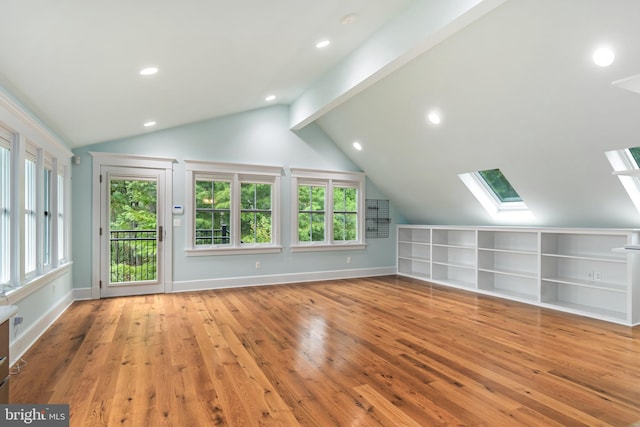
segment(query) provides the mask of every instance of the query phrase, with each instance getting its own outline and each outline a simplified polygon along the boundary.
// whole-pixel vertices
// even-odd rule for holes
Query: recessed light
[[[614,62],[615,56],[612,50],[606,47],[601,47],[596,50],[593,54],[593,60],[595,64],[602,67],[606,67],[610,65]]]
[[[356,14],[352,13],[343,17],[340,22],[344,25],[347,25],[352,23],[355,22],[357,17]]]
[[[440,115],[436,112],[431,112],[428,114],[428,118],[430,122],[436,125],[440,124],[441,123],[441,119]]]
[[[140,70],[140,75],[145,76],[150,76],[155,74],[158,72],[158,68],[156,67],[147,67]]]
[[[154,121],[148,121],[143,124],[144,127],[152,127],[156,125],[156,122]]]
[[[273,95],[268,95],[265,99],[265,101],[270,102],[275,100],[276,98],[276,96],[272,94]]]
[[[356,141],[357,142],[353,142],[353,146],[356,150],[361,151],[362,149],[362,147],[360,143]]]
[[[330,45],[330,40],[324,40],[322,41],[321,41],[316,44],[316,48],[317,48],[321,49],[326,47]]]

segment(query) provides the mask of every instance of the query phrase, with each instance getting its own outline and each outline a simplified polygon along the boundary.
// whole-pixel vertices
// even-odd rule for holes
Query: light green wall
[[[175,158],[173,182],[173,204],[184,204],[185,180],[184,159],[280,166],[286,171],[282,181],[283,242],[284,250],[279,254],[210,256],[202,257],[186,257],[184,252],[185,242],[185,227],[173,228],[173,282],[196,281],[262,275],[283,275],[297,273],[388,267],[395,266],[395,221],[391,225],[391,233],[389,239],[369,239],[367,250],[302,253],[292,253],[289,248],[290,238],[290,179],[287,173],[289,167],[335,170],[358,171],[357,167],[320,128],[313,124],[295,134],[288,129],[289,111],[286,106],[273,106],[129,138],[97,144],[74,150],[74,154],[80,158],[80,164],[73,167],[73,196],[74,218],[73,238],[74,264],[74,285],[81,288],[91,286],[91,243],[92,169],[90,151]],[[367,198],[386,199],[371,182],[367,180]],[[392,206],[391,213],[393,220],[403,220]],[[261,270],[255,269],[255,260],[261,260]],[[346,263],[346,256],[351,257],[351,264]]]

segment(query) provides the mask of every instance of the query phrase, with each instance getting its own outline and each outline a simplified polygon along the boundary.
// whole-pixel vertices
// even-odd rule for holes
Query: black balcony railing
[[[157,280],[157,230],[110,230],[111,263],[110,276],[111,283],[116,283],[146,281],[152,281]]]
[[[227,225],[223,225],[218,229],[196,229],[195,242],[196,246],[203,245],[209,245],[230,244],[230,234]]]

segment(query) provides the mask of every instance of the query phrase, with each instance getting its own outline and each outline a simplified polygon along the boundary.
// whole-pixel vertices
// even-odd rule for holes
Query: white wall
[[[80,165],[74,166],[74,227],[73,244],[75,257],[74,282],[77,289],[91,286],[91,235],[91,158],[88,152],[108,152],[173,158],[177,159],[173,175],[173,204],[184,204],[185,180],[184,159],[278,166],[282,166],[286,172],[282,182],[283,252],[279,254],[206,256],[190,257],[185,256],[185,227],[173,227],[173,290],[183,290],[311,280],[332,277],[345,277],[393,272],[395,268],[395,222],[404,220],[394,208],[391,212],[394,223],[390,225],[391,233],[389,239],[369,239],[367,250],[300,253],[292,253],[289,248],[290,238],[290,183],[287,171],[291,167],[350,171],[359,170],[316,125],[311,125],[296,135],[288,129],[289,110],[284,106],[273,106],[134,137],[102,143],[74,150],[74,154],[82,159]],[[367,198],[388,199],[369,182],[367,186]],[[256,260],[261,261],[261,270],[255,270]],[[346,264],[346,257],[351,257],[351,264]]]

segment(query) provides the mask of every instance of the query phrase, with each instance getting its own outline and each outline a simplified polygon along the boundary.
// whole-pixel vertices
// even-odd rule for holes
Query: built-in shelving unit
[[[628,325],[640,324],[640,251],[622,249],[626,246],[640,243],[640,230],[620,229],[548,229],[509,227],[454,227],[415,225],[399,225],[398,229],[397,270],[399,274],[450,286],[457,287]]]

